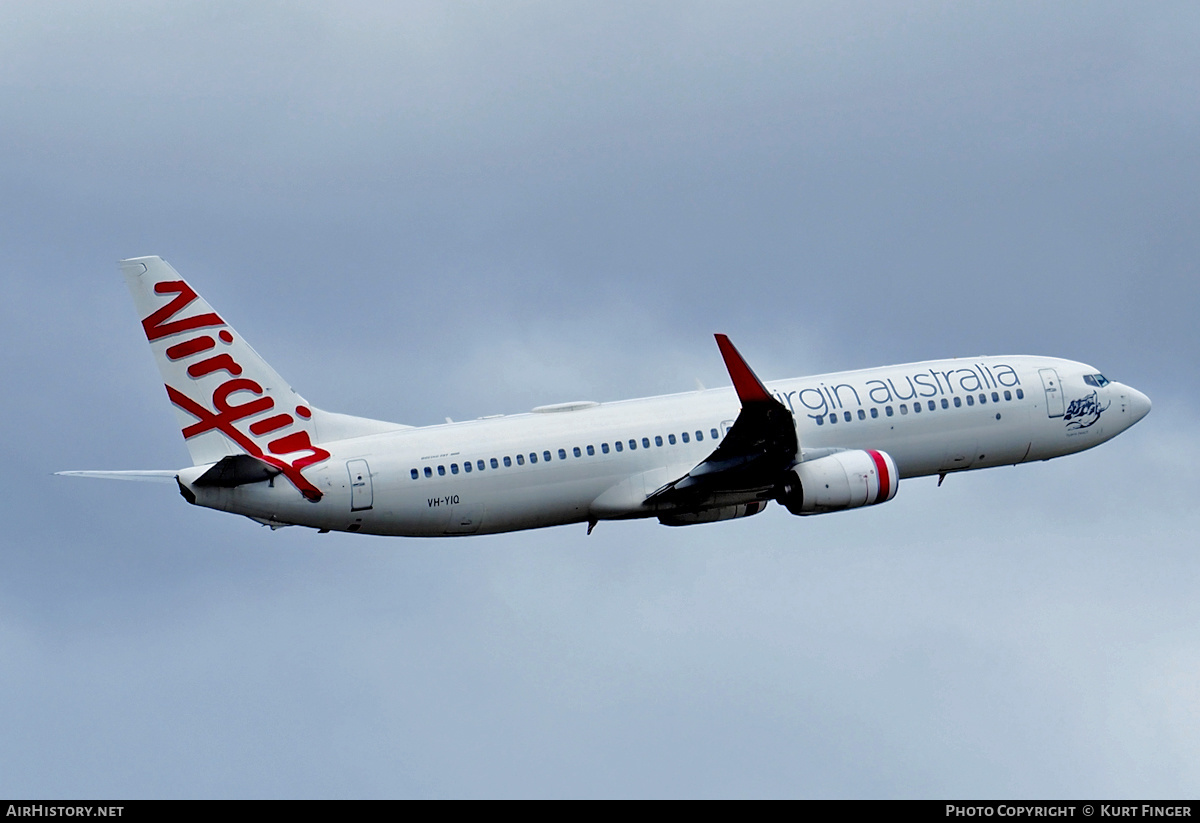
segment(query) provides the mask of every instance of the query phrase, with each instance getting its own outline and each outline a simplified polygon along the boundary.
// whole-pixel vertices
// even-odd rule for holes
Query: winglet
[[[715,337],[731,378],[740,400],[744,404],[749,403],[770,402],[774,399],[748,365],[726,335],[717,333]]]

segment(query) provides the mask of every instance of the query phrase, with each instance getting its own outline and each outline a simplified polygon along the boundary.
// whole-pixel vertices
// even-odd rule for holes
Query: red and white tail
[[[195,466],[214,463],[230,455],[247,454],[280,470],[307,498],[318,499],[321,494],[301,474],[305,467],[325,461],[331,455],[317,444],[316,425],[310,405],[159,256],[122,260],[121,266]]]

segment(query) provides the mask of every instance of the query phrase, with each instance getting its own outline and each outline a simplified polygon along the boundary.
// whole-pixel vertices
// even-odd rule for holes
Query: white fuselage
[[[644,505],[647,495],[685,474],[711,454],[740,412],[739,398],[731,388],[597,404],[568,404],[530,413],[397,431],[322,443],[330,458],[303,471],[323,495],[315,502],[304,498],[282,477],[230,488],[191,486],[207,467],[182,470],[179,481],[195,495],[197,504],[243,514],[274,525],[297,524],[323,529],[386,535],[431,536],[491,533],[597,520],[658,516],[664,511]],[[841,449],[872,449],[889,453],[904,478],[1043,460],[1088,449],[1126,430],[1150,409],[1145,396],[1127,386],[1105,381],[1089,365],[1053,358],[1013,356],[933,361],[765,383],[768,390],[793,413],[803,459]]]

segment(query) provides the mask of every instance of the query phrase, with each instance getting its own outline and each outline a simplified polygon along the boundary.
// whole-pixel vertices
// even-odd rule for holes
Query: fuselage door
[[[1048,418],[1060,417],[1064,416],[1064,402],[1058,375],[1054,368],[1042,368],[1039,372],[1045,390]]]
[[[366,460],[359,459],[347,461],[347,465],[351,484],[351,511],[359,511],[372,509],[373,503],[373,488],[369,468]]]

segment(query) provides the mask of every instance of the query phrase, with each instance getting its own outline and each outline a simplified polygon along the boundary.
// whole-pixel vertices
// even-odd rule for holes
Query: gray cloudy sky
[[[467,3],[8,3],[0,7],[0,328],[6,533],[0,563],[0,797],[707,795],[1025,797],[1193,796],[1200,781],[1200,517],[1196,516],[1200,176],[1200,7],[1193,3]],[[51,478],[59,468],[177,468],[188,459],[114,261],[147,253],[165,256],[316,405],[421,425],[576,399],[618,399],[727,382],[711,332],[728,332],[764,379],[954,355],[1036,353],[1083,360],[1151,395],[1154,414],[1112,444],[1058,462],[905,483],[888,507],[800,520],[777,507],[744,521],[675,530],[644,521],[438,542],[279,531],[186,505],[171,487]]]

